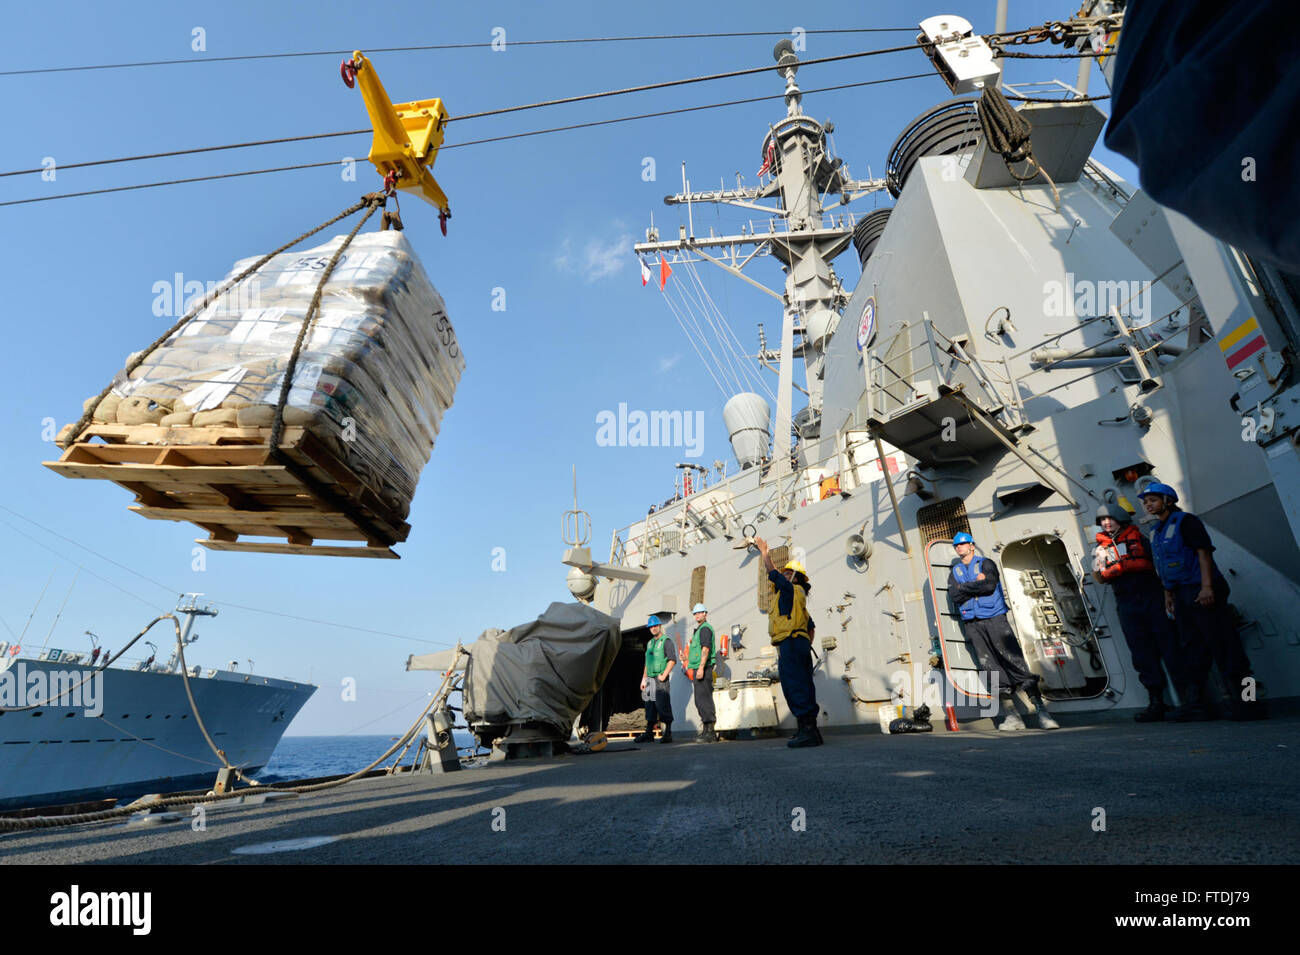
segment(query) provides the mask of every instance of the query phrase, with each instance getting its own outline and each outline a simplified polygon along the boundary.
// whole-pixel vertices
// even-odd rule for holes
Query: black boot
[[[1160,722],[1166,719],[1167,709],[1163,700],[1163,688],[1148,689],[1149,695],[1149,702],[1147,708],[1134,716],[1135,721],[1141,723]]]
[[[1234,700],[1231,705],[1229,713],[1229,718],[1234,721],[1247,721],[1265,719],[1269,718],[1266,703],[1262,700],[1245,701]]]
[[[1199,686],[1188,686],[1183,693],[1184,701],[1183,705],[1173,709],[1166,714],[1166,720],[1172,722],[1183,722],[1206,721],[1213,719],[1205,704],[1202,692]]]
[[[642,733],[636,736],[633,741],[639,743],[650,742],[654,742],[654,730],[655,726],[654,722],[648,722],[646,730]]]
[[[671,723],[663,723],[663,732],[659,740],[660,743],[666,744],[672,742]]]
[[[798,730],[796,734],[786,745],[791,748],[802,748],[822,745],[821,737],[815,723],[815,719],[810,720],[805,718],[798,721]]]
[[[713,743],[718,741],[718,737],[715,732],[713,722],[703,723],[703,731],[700,736],[698,741],[705,743]]]

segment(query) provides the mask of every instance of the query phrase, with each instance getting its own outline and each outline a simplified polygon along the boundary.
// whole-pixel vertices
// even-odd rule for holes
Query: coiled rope
[[[1012,107],[1003,94],[994,87],[986,87],[977,103],[977,113],[985,141],[991,150],[1001,155],[1011,176],[1019,182],[1031,181],[1041,174],[1051,186],[1057,210],[1060,210],[1060,194],[1054,182],[1034,157],[1031,140],[1032,125],[1016,110]],[[1013,167],[1013,163],[1024,161],[1032,172],[1021,176]]]

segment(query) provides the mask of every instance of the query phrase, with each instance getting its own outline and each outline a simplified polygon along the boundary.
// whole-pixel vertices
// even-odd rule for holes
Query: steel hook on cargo
[[[395,195],[396,189],[396,184],[401,174],[399,170],[391,170],[385,174],[383,181],[383,193],[386,197]]]
[[[357,66],[354,60],[350,59],[344,59],[340,65],[340,75],[345,85],[350,89],[355,88],[355,79],[357,71]]]

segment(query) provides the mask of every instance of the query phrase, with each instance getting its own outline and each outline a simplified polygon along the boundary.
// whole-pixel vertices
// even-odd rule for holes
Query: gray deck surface
[[[827,734],[824,748],[788,750],[783,739],[699,744],[683,740],[668,745],[615,742],[604,753],[488,766],[446,775],[383,778],[254,808],[209,809],[206,832],[193,832],[189,820],[130,828],[120,822],[0,836],[0,863],[527,863],[644,863],[649,858],[672,863],[1125,863],[1300,863],[1300,716],[1280,716],[1262,723],[1152,724],[1117,722],[1006,734],[983,730],[890,737],[872,733]],[[328,845],[269,854],[235,854],[236,849],[315,836],[338,837]],[[1095,807],[1105,809],[1106,831],[1092,830]],[[796,807],[805,810],[806,831],[792,830]],[[496,807],[504,809],[505,831],[493,830]]]

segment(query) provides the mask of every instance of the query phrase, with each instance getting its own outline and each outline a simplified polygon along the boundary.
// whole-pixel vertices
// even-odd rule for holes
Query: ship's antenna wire
[[[17,638],[20,643],[29,628],[33,618],[54,576],[54,572],[52,572],[36,601],[29,615],[29,617],[22,631]]]
[[[741,353],[732,342],[735,333],[728,335],[730,328],[725,318],[717,307],[699,275],[694,263],[689,263],[687,271],[698,290],[702,309],[710,325],[718,339],[720,348],[728,355],[733,367],[737,369],[735,376],[738,390],[752,389],[749,370]]]
[[[734,371],[729,370],[724,359],[720,359],[714,350],[709,336],[704,330],[699,317],[692,306],[692,296],[693,290],[688,283],[681,283],[676,291],[681,297],[680,301],[694,328],[696,334],[712,358],[718,370],[719,376],[731,386],[739,387]],[[681,264],[689,275],[690,263],[684,260]]]
[[[666,287],[662,294],[665,302],[674,316],[686,337],[692,346],[700,360],[718,388],[724,399],[728,397],[725,389],[719,381],[711,366],[704,357],[695,339],[687,329],[677,308],[674,304],[672,298],[667,294]]]
[[[717,327],[697,288],[700,284],[698,275],[694,262],[684,262],[684,270],[692,281],[681,288],[683,298],[694,304],[712,332],[722,357],[719,361],[720,370],[729,375],[737,390],[742,390],[741,373],[728,350],[726,342]],[[707,336],[700,321],[696,317],[695,325],[707,342]],[[714,352],[710,346],[711,355]]]
[[[75,587],[76,582],[80,572],[80,568],[78,568],[65,596],[64,600],[55,616],[44,642],[41,647],[42,652],[45,650],[64,609]]]
[[[716,305],[697,269],[692,266],[691,273],[708,307],[716,317],[715,329],[718,333],[720,339],[733,356],[744,380],[743,387],[752,388],[752,370],[748,368],[741,351],[733,341],[735,337],[725,316]]]
[[[0,71],[0,76],[27,75],[136,68],[156,66],[186,65],[324,56],[351,55],[355,49],[348,49],[206,57],[75,66],[34,68]],[[665,34],[507,41],[508,46],[536,46],[670,40],[789,36],[790,30],[717,33]],[[365,47],[371,53],[418,52],[492,48],[497,47],[496,41],[487,41],[394,47]],[[904,28],[855,28],[804,30],[806,35],[825,34],[876,33],[900,32],[915,33],[916,27]]]
[[[746,388],[743,364],[721,327],[721,319],[703,282],[696,264],[692,262],[688,265],[687,272],[694,286],[693,293],[703,315],[718,342],[719,351],[724,355],[733,374],[738,392]]]

